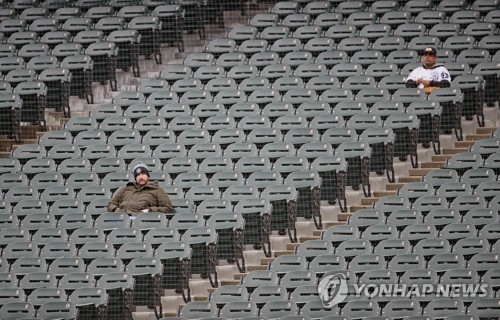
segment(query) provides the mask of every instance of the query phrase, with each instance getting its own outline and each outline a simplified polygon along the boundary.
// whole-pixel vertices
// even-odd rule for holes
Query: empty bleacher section
[[[500,179],[499,87],[500,83],[500,4],[499,0],[321,1],[271,1],[267,2],[179,0],[77,0],[14,0],[0,2],[0,109],[0,132],[13,147],[9,156],[0,159],[0,318],[5,319],[341,319],[498,319],[500,314]],[[133,177],[131,170],[141,160],[173,201],[173,213],[142,213],[132,220],[125,214],[105,212],[112,195]],[[419,89],[405,88],[405,77],[421,63],[421,51],[428,46],[436,47],[439,59],[450,71],[453,85],[426,94]],[[424,294],[355,296],[354,285],[401,285],[434,288],[438,285],[485,285],[484,295],[441,297],[433,289]],[[343,300],[329,307],[320,298],[317,285],[333,276],[340,277],[349,285]]]

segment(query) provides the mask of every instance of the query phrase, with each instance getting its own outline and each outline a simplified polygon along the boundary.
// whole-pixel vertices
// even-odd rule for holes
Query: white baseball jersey
[[[407,80],[411,80],[415,81],[420,78],[427,80],[441,82],[439,81],[445,80],[451,83],[451,77],[449,71],[442,65],[435,65],[433,68],[427,69],[422,66],[415,69],[408,75]],[[418,88],[423,89],[425,85],[419,84]]]

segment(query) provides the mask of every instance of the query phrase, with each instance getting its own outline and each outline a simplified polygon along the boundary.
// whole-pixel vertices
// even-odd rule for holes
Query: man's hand
[[[146,209],[141,210],[141,212],[145,212],[143,213],[149,212],[149,209],[146,208]]]
[[[428,87],[430,84],[430,80],[425,80],[422,78],[420,78],[416,80],[417,85],[422,84],[425,86],[423,87]]]

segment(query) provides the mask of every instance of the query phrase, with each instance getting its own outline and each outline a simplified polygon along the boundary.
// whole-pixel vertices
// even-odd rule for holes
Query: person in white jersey
[[[450,87],[451,83],[451,77],[449,71],[442,65],[437,63],[437,53],[435,48],[429,47],[424,49],[422,56],[423,65],[413,70],[408,76],[406,82],[406,87],[411,88],[418,88],[425,91],[428,94],[438,88]]]
[[[451,85],[451,76],[448,70],[441,64],[437,64],[437,52],[435,48],[431,47],[426,47],[421,54],[421,57],[423,64],[412,71],[408,76],[406,82],[406,88],[418,88],[429,94],[436,89],[450,87]],[[451,133],[451,129],[453,128],[453,120],[451,107],[444,106],[441,118],[441,128],[447,134]],[[430,119],[426,119],[429,121],[429,125],[422,125],[419,139],[425,148],[429,147],[430,135],[430,130],[425,129],[430,127]],[[424,119],[421,119],[421,122],[428,122]]]

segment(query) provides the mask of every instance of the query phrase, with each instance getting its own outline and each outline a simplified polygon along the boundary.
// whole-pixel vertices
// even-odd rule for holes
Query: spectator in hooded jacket
[[[157,181],[150,180],[150,176],[148,168],[144,163],[139,163],[133,168],[134,182],[130,182],[125,186],[120,189],[109,203],[106,209],[110,212],[124,212],[135,216],[142,212],[157,212],[168,213],[172,211],[172,206],[169,198],[163,189],[159,186]]]

